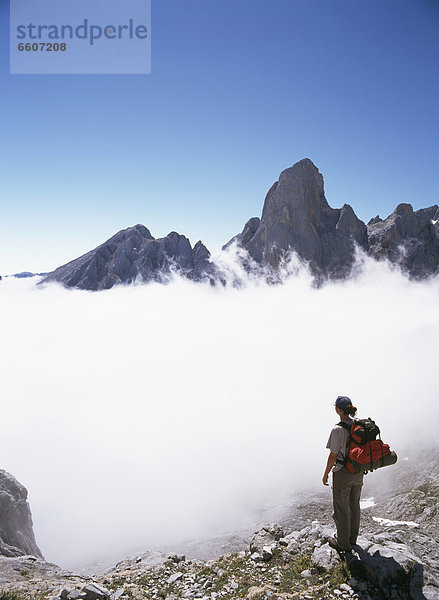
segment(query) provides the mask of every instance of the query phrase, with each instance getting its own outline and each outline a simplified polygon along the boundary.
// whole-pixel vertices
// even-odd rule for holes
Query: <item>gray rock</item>
[[[84,595],[84,600],[108,600],[110,597],[110,592],[104,587],[96,583],[92,583],[85,586],[81,591]]]
[[[333,549],[327,543],[317,548],[316,547],[312,555],[312,562],[313,566],[319,569],[326,571],[332,568],[337,564],[338,560],[338,553]]]
[[[385,546],[378,544],[373,545],[368,551],[371,556],[377,558],[392,559],[389,561],[381,561],[392,564],[392,561],[396,562],[402,568],[407,572],[409,572],[415,562],[422,564],[421,560],[413,554],[405,544],[396,543],[391,541],[387,541]]]
[[[91,290],[109,289],[117,284],[130,284],[137,279],[146,282],[154,281],[166,282],[174,271],[191,280],[200,281],[204,279],[214,280],[216,276],[216,269],[210,261],[210,253],[200,241],[192,248],[187,237],[171,231],[165,238],[155,239],[144,225],[136,225],[120,232],[90,252],[58,268],[42,280],[40,284],[55,281],[69,287]]]
[[[177,572],[170,576],[167,581],[168,584],[171,584],[179,580],[183,577],[183,573],[179,572]]]
[[[413,573],[413,569],[416,564],[422,564],[420,560],[410,552],[410,550],[403,544],[398,544],[389,540],[386,545],[376,544],[372,545],[367,552],[359,549],[358,554],[361,564],[361,568],[366,574],[368,582],[377,587],[386,597],[392,598],[396,595],[392,593],[396,585],[398,589],[409,588]],[[355,570],[357,560],[353,559],[350,564],[351,568]],[[416,583],[411,587],[416,590]],[[359,585],[357,589],[362,589]]]
[[[410,590],[410,593],[413,599],[414,600],[438,600],[439,596],[439,588],[434,586],[428,585],[424,586],[420,595],[419,596],[417,592],[415,596],[414,597],[412,590]]]
[[[311,578],[312,575],[311,570],[308,569],[303,571],[300,574],[301,577],[307,579]]]
[[[276,524],[275,524],[265,526],[254,534],[250,542],[249,547],[251,553],[258,553],[264,556],[264,548],[270,547],[273,549],[278,541],[283,538],[284,534],[282,527]]]
[[[26,488],[22,485],[10,474],[3,470],[0,470],[0,554],[4,556],[15,557],[29,555],[36,557],[42,558],[42,555],[36,543],[33,528],[31,513],[27,498],[28,494]]]
[[[178,563],[183,562],[187,559],[186,558],[184,554],[177,554],[173,553],[168,555],[168,559],[169,559],[178,564]]]
[[[277,546],[275,543],[274,544],[263,546],[262,551],[262,557],[264,561],[268,561],[272,559],[275,553]]]
[[[264,560],[263,557],[262,553],[257,552],[253,552],[250,557],[254,562],[260,562]]]

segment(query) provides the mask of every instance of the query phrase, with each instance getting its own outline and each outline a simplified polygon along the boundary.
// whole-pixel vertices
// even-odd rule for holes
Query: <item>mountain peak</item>
[[[237,239],[255,261],[261,264],[266,264],[276,269],[286,255],[293,250],[309,264],[316,275],[345,276],[354,260],[355,243],[367,249],[367,232],[365,224],[357,218],[351,207],[347,205],[341,209],[332,209],[325,199],[323,177],[310,158],[305,158],[281,172],[278,181],[273,184],[266,196],[260,222],[252,221],[253,231],[246,224],[246,231]]]

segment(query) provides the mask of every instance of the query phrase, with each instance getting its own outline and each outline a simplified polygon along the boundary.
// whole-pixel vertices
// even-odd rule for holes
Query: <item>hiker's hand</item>
[[[328,482],[328,476],[329,475],[325,474],[322,479],[323,485],[327,486],[329,485]]]

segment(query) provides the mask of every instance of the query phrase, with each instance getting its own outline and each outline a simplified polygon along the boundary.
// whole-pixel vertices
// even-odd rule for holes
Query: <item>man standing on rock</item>
[[[325,486],[329,485],[328,480],[329,474],[332,468],[333,483],[332,487],[333,499],[333,517],[335,521],[337,530],[336,537],[328,537],[328,543],[335,549],[342,552],[349,552],[356,543],[359,531],[360,521],[360,499],[363,482],[363,473],[350,473],[344,465],[347,453],[350,434],[348,429],[337,423],[332,429],[326,446],[330,451],[322,481]],[[341,420],[350,427],[353,423],[352,417],[356,414],[357,410],[352,404],[350,399],[345,396],[338,396],[335,403],[335,409]]]

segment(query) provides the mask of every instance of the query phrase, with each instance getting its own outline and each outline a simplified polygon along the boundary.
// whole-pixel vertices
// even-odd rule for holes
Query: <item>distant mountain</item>
[[[292,250],[308,263],[316,277],[342,278],[349,275],[357,245],[376,259],[385,259],[398,264],[413,278],[422,278],[439,273],[439,208],[435,206],[414,212],[409,204],[401,204],[385,221],[377,217],[370,221],[367,227],[355,214],[351,206],[346,204],[340,209],[331,209],[324,195],[323,177],[311,160],[305,158],[281,173],[278,181],[273,184],[266,196],[261,218],[254,217],[246,223],[242,232],[230,240],[223,248],[227,248],[234,242],[248,251],[250,258],[260,265],[267,265],[276,270],[284,257]]]
[[[305,158],[282,172],[266,195],[261,218],[253,217],[245,225],[243,231],[230,240],[222,249],[228,248],[234,243],[247,251],[250,260],[242,259],[246,269],[251,270],[253,264],[269,268],[270,274],[276,274],[283,261],[293,250],[309,265],[318,282],[334,278],[338,279],[349,277],[358,247],[377,260],[385,259],[398,264],[411,278],[420,279],[439,274],[439,209],[437,205],[416,211],[408,204],[400,204],[390,216],[383,220],[377,216],[366,224],[358,218],[350,205],[346,204],[340,209],[331,208],[325,197],[323,177],[310,159]],[[56,281],[66,286],[90,290],[108,289],[117,284],[129,284],[136,280],[166,282],[173,271],[193,281],[208,280],[212,283],[226,281],[220,270],[211,260],[209,250],[199,240],[193,248],[186,236],[173,232],[163,238],[155,239],[144,225],[137,225],[121,231],[95,249],[50,273],[40,283]],[[16,276],[27,276],[31,274],[23,273]]]
[[[174,270],[186,278],[196,281],[215,278],[215,267],[210,261],[210,253],[200,240],[193,248],[186,237],[175,232],[171,232],[165,238],[155,239],[147,228],[139,224],[133,227],[120,231],[95,249],[80,257],[58,268],[41,281],[41,284],[56,280],[66,286],[90,290],[99,290],[108,289],[117,284],[129,284],[138,279],[145,282],[157,281],[164,282]]]
[[[13,275],[13,277],[21,279],[24,278],[29,278],[39,276],[45,276],[49,273],[36,273],[24,271],[24,272],[17,273]]]
[[[20,279],[41,276],[45,276],[49,273],[46,272],[42,273],[36,273],[25,271],[21,272],[10,275],[4,275],[5,278],[12,277]],[[0,281],[2,280],[2,276],[0,276]]]

